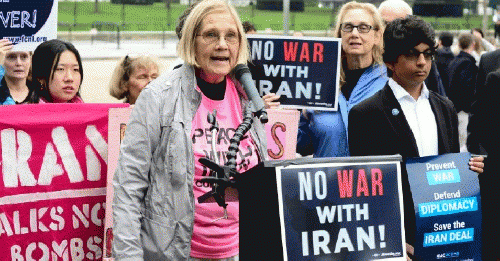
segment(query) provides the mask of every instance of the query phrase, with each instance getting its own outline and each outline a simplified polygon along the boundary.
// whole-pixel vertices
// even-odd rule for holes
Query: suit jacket
[[[483,253],[491,255],[483,258],[483,260],[495,260],[500,256],[497,252],[498,246],[500,244],[498,236],[500,232],[500,227],[497,211],[500,198],[500,190],[497,189],[500,182],[500,175],[497,174],[500,167],[500,116],[497,111],[500,111],[500,69],[492,72],[487,75],[482,96],[474,105],[472,109],[475,113],[470,117],[469,128],[475,136],[476,140],[489,155],[484,162],[484,172],[479,175],[479,179],[481,190],[481,201],[483,212],[483,243],[484,241]],[[487,251],[488,249],[493,251]]]
[[[474,115],[482,113],[479,111],[477,111],[478,105],[477,103],[481,103],[483,100],[488,99],[488,94],[485,93],[486,77],[488,74],[497,70],[500,68],[500,49],[493,51],[489,52],[482,55],[479,63],[478,72],[476,80],[475,92],[472,105],[469,124],[467,128],[469,134],[467,138],[467,147],[469,152],[479,154],[485,154],[490,153],[484,149],[482,144],[479,141],[481,137],[477,135],[479,135],[477,131],[478,126],[475,122]]]
[[[486,78],[487,75],[492,72],[495,71],[500,68],[500,49],[494,51],[488,52],[482,55],[479,63],[475,89],[476,89],[476,96],[481,93],[484,89]]]
[[[446,91],[447,96],[453,103],[457,112],[463,111],[470,112],[471,105],[474,93],[474,87],[478,70],[475,58],[467,52],[461,51],[450,63],[448,66],[448,75],[449,85]]]
[[[386,84],[384,88],[356,106],[350,112],[348,133],[351,156],[385,155],[391,155],[398,154],[402,155],[404,160],[408,157],[419,157],[418,148],[413,134],[400,105],[388,84]],[[438,131],[438,146],[439,154],[452,153],[459,153],[458,125],[458,117],[451,101],[436,93],[430,90],[429,101],[436,120]],[[405,227],[407,242],[413,245],[415,241],[415,212],[407,175],[405,165],[403,162],[402,167],[402,178],[403,196],[405,216]]]
[[[369,98],[359,104],[352,109],[349,115],[349,119],[350,125],[348,130],[349,144],[351,151],[351,155],[386,155],[401,154],[404,158],[409,157],[419,157],[418,150],[413,134],[400,105],[388,84],[382,89]],[[437,122],[438,132],[438,142],[439,154],[459,152],[458,131],[458,118],[452,102],[440,95],[430,90],[429,101]],[[399,114],[392,113],[395,108]],[[351,127],[351,118],[354,124]]]
[[[500,158],[500,117],[498,113],[500,109],[500,69],[487,75],[487,77],[482,96],[474,106],[475,113],[471,118],[469,123],[477,136],[477,140],[481,143],[488,154],[488,157],[493,157]]]

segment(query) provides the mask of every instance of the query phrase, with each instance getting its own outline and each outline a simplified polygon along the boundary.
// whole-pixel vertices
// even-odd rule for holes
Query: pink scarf
[[[84,103],[83,99],[81,97],[77,96],[75,96],[75,97],[68,101],[66,102],[69,103]],[[42,97],[40,97],[39,102],[40,104],[49,103],[49,102]]]

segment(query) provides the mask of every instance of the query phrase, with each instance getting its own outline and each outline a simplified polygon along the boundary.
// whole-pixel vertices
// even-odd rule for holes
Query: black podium
[[[242,175],[240,181],[238,190],[240,203],[240,252],[239,256],[241,261],[254,260],[283,260],[283,252],[282,248],[278,198],[275,168],[269,161],[256,166]]]

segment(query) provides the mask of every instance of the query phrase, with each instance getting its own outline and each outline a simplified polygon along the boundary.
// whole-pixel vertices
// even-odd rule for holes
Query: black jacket
[[[475,92],[473,100],[473,104],[475,103],[479,103],[489,95],[484,93],[486,78],[488,74],[495,71],[500,68],[500,49],[494,51],[483,54],[481,57],[478,69],[478,72],[475,85]],[[472,106],[468,128],[467,147],[469,152],[480,154],[485,154],[487,153],[478,140],[480,139],[476,130],[477,126],[476,121],[474,118],[474,114],[481,113],[475,111],[474,107],[479,108],[478,106]]]
[[[471,114],[468,127],[470,133],[467,142],[469,151],[476,153],[487,153],[488,157],[485,160],[484,172],[479,176],[481,191],[481,202],[483,210],[483,251],[484,255],[483,260],[496,260],[499,256],[497,249],[500,244],[498,236],[500,233],[500,224],[498,221],[498,203],[500,200],[500,191],[497,186],[500,182],[500,175],[497,173],[500,168],[500,117],[499,113],[500,109],[500,69],[487,75],[485,83],[482,87],[479,97],[472,107],[473,114]],[[480,148],[485,151],[472,151],[473,148]],[[472,138],[475,143],[470,144]],[[474,147],[479,145],[480,143],[482,147]]]
[[[469,113],[473,99],[474,91],[474,87],[478,70],[474,56],[462,51],[451,61],[448,68],[449,72],[448,78],[449,80],[449,85],[446,91],[448,97],[453,103],[457,112],[464,111]]]
[[[352,156],[385,155],[401,154],[404,160],[409,157],[419,157],[418,148],[413,134],[400,105],[388,84],[384,88],[351,109],[348,120],[349,122],[348,131],[350,152]],[[455,153],[459,152],[458,126],[458,120],[457,115],[452,103],[444,97],[430,90],[429,101],[435,116],[438,129],[438,144],[439,154],[451,153]],[[415,241],[415,214],[410,187],[404,162],[402,165],[402,179],[403,195],[405,218],[405,230],[407,242],[413,245]],[[393,114],[393,109],[397,109],[400,113],[396,115]]]
[[[435,57],[436,66],[439,73],[442,77],[441,76],[442,83],[445,89],[448,89],[449,84],[448,77],[448,67],[450,63],[455,57],[455,56],[449,47],[445,47],[437,49]]]

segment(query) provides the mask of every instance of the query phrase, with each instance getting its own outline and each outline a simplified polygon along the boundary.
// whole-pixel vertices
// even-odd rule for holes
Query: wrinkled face
[[[388,68],[392,70],[393,74],[392,78],[405,89],[417,87],[421,85],[428,76],[431,68],[432,58],[432,51],[428,44],[421,43],[415,47],[405,54],[399,56],[396,62],[392,64],[387,64]]]
[[[76,57],[74,53],[68,50],[61,53],[58,63],[55,68],[53,72],[49,81],[48,89],[54,103],[58,103],[67,102],[74,98],[78,91],[81,83],[81,68],[80,68]]]
[[[238,28],[234,19],[228,12],[221,12],[208,15],[202,21],[200,29],[196,37],[195,44],[195,55],[197,63],[200,65],[201,75],[206,81],[214,83],[221,82],[228,73],[236,66],[240,44]]]
[[[28,76],[31,63],[31,56],[29,52],[21,51],[16,51],[14,52],[7,52],[4,62],[5,72],[5,76],[9,78],[22,79],[26,79]]]
[[[343,25],[349,24],[354,26],[365,25],[373,27],[369,32],[363,33],[359,31],[359,28],[353,28],[352,32],[345,32],[341,30],[342,47],[346,55],[352,55],[371,56],[374,45],[380,41],[380,30],[376,32],[373,19],[369,13],[362,9],[353,9],[346,12],[342,22]]]
[[[158,77],[158,68],[155,66],[144,67],[142,66],[138,66],[133,69],[130,76],[128,81],[126,82],[129,94],[127,98],[130,104],[134,104],[143,88],[145,88],[147,84]]]

